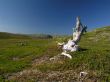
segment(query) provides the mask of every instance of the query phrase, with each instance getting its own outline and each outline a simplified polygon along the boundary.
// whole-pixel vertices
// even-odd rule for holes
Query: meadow
[[[21,35],[18,37],[17,35],[13,37],[8,38],[6,38],[10,36],[5,37],[3,33],[0,36],[0,82],[38,82],[36,81],[45,82],[43,81],[49,82],[53,81],[58,82],[58,81],[69,82],[77,82],[78,76],[77,78],[78,74],[82,71],[84,71],[88,72],[88,75],[84,82],[109,82],[110,80],[110,29],[109,25],[108,27],[99,28],[91,32],[84,33],[79,43],[80,49],[79,51],[70,53],[71,54],[73,58],[71,60],[67,58],[61,58],[61,60],[54,61],[50,61],[49,58],[56,56],[62,52],[62,50],[58,48],[56,41],[62,42],[64,41],[65,42],[70,38],[72,38],[72,36],[58,36],[51,38],[44,38],[46,39],[38,38],[33,38],[26,36],[20,37],[23,35]],[[23,73],[24,70],[28,70],[24,72]],[[33,74],[33,70],[35,71]],[[28,71],[32,70],[31,71],[31,72]],[[22,74],[19,73],[23,72],[22,73]],[[48,75],[50,74],[51,76]],[[53,77],[52,75],[53,73]]]

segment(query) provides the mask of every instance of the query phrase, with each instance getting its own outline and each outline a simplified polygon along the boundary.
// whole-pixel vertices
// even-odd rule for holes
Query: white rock
[[[89,73],[86,72],[80,72],[80,77],[84,77]]]
[[[58,42],[57,45],[61,46],[64,45],[64,41],[63,43]]]
[[[63,52],[60,54],[66,56],[71,59],[72,59],[72,56],[71,55],[66,53],[67,52]]]

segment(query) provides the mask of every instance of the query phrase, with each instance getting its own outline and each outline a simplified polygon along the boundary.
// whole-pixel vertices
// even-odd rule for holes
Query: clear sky
[[[75,25],[76,20],[75,22],[77,16],[80,16],[81,18],[82,23],[88,26],[88,29],[93,29],[98,27],[109,26],[110,24],[110,0],[0,0],[0,31],[4,32],[19,33],[33,34],[38,33],[57,34],[70,34],[72,33],[72,29]]]

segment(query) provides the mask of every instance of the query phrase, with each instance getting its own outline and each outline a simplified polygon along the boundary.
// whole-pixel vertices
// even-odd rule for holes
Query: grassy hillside
[[[48,63],[44,65],[45,64],[41,65],[38,66],[40,70],[45,71],[52,70],[56,71],[57,69],[58,71],[75,70],[75,72],[79,73],[81,71],[85,71],[89,72],[89,74],[90,78],[94,78],[99,79],[98,82],[107,82],[109,80],[110,82],[110,63],[109,65],[110,61],[110,27],[102,27],[104,28],[99,28],[91,32],[89,32],[82,36],[82,38],[79,44],[81,49],[80,51],[71,53],[73,57],[73,59],[71,60],[67,60],[63,63],[55,64],[56,65],[52,64],[48,64]]]
[[[110,29],[109,25],[108,27],[99,28],[91,32],[88,32],[82,36],[80,43],[79,41],[80,51],[69,53],[72,55],[73,59],[71,60],[67,58],[63,57],[61,57],[61,60],[59,59],[55,61],[51,61],[49,60],[50,58],[59,54],[62,52],[60,48],[59,50],[56,44],[56,41],[66,41],[66,40],[71,37],[56,37],[52,39],[0,39],[0,81],[10,81],[17,82],[15,81],[24,82],[34,82],[38,81],[43,82],[52,82],[52,81],[56,82],[60,81],[65,82],[78,82],[79,77],[79,73],[82,71],[84,71],[88,72],[88,76],[84,79],[84,82],[109,82],[110,80],[110,35]],[[22,42],[25,45],[21,45]]]

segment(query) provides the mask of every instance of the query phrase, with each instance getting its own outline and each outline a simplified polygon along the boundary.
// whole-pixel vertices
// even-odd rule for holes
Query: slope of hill
[[[68,37],[59,37],[52,39],[43,39],[33,40],[35,39],[29,40],[21,40],[27,42],[27,45],[22,46],[16,45],[16,42],[18,42],[18,40],[0,40],[0,45],[3,45],[2,47],[0,46],[0,80],[3,81],[10,81],[17,82],[15,81],[24,82],[37,82],[35,81],[42,82],[79,82],[80,79],[80,82],[82,78],[83,82],[109,82],[110,80],[110,35],[110,26],[107,27],[99,28],[91,32],[87,32],[87,33],[83,35],[79,43],[80,49],[80,50],[76,52],[70,53],[72,56],[73,57],[71,61],[70,59],[64,57],[64,56],[59,59],[52,61],[49,60],[50,58],[59,54],[62,52],[60,48],[59,50],[56,43],[56,41],[63,41],[67,40]],[[85,78],[81,77],[80,78],[79,73],[83,71],[88,73],[88,74]],[[19,41],[21,41],[20,38]]]

